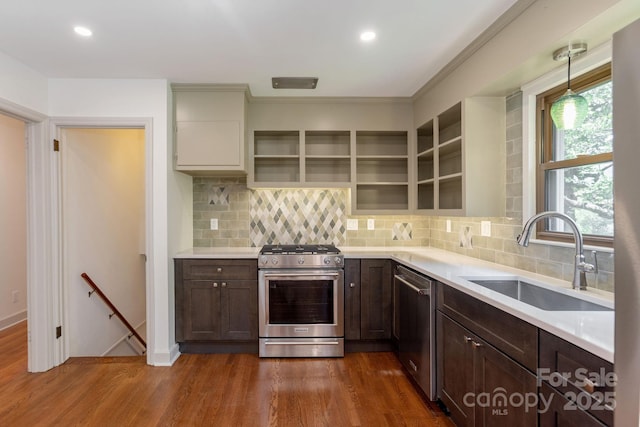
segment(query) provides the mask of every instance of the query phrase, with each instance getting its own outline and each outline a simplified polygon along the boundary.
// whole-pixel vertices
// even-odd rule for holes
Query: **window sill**
[[[575,244],[573,243],[560,242],[558,241],[544,240],[531,238],[529,243],[535,243],[535,244],[552,246],[561,247],[571,248],[575,249]],[[591,245],[584,245],[584,251],[590,251],[594,250],[598,252],[609,253],[613,253],[614,249],[610,247],[599,246]]]

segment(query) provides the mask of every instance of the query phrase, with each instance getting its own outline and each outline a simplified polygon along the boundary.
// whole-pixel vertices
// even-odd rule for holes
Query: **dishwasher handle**
[[[420,295],[425,296],[430,296],[431,294],[431,285],[427,288],[419,288],[405,279],[400,275],[396,274],[394,278],[399,281],[406,285]]]

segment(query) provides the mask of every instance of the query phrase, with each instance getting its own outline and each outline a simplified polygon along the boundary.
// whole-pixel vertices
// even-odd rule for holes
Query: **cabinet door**
[[[543,382],[540,391],[539,414],[539,427],[604,427],[605,425],[589,414],[576,406],[562,395],[554,390],[547,384]]]
[[[465,404],[465,395],[474,392],[473,372],[473,349],[470,344],[471,334],[464,328],[441,313],[437,311],[437,324],[438,350],[439,394],[442,401],[450,412],[452,418],[458,427],[474,425],[474,412],[471,406]]]
[[[392,326],[392,269],[390,260],[374,259],[363,259],[361,262],[361,339],[365,340],[382,339],[390,339]]]
[[[535,427],[537,423],[537,381],[534,375],[504,354],[480,339],[474,338],[470,345],[473,349],[474,358],[475,404],[475,426],[504,426]],[[490,403],[481,398],[481,393],[490,398]]]
[[[534,375],[504,354],[481,339],[442,313],[438,311],[438,345],[442,347],[439,363],[441,376],[441,399],[450,411],[451,416],[458,426],[520,426],[524,427],[537,425],[537,381]]]
[[[344,326],[345,340],[359,340],[361,337],[361,285],[360,274],[361,272],[359,259],[346,259],[344,264],[345,278]]]
[[[219,89],[212,87],[174,87],[176,146],[176,169],[186,171],[233,171],[246,172],[245,167],[245,87]]]
[[[613,410],[615,393],[614,386],[615,381],[613,364],[548,332],[540,330],[540,371],[545,379],[552,378],[552,384],[559,392],[572,397],[577,404],[607,425],[614,425],[614,419]]]
[[[222,167],[231,166],[240,167],[242,152],[240,144],[240,123],[236,121],[211,121],[209,122],[180,122],[176,123],[177,133],[177,166],[215,166]]]
[[[220,338],[220,302],[219,283],[210,281],[185,280],[183,287],[183,302],[184,306],[183,313],[183,321],[184,329],[183,336],[185,340],[216,340]]]
[[[221,314],[220,323],[221,332],[219,337],[223,340],[253,340],[258,338],[258,306],[257,281],[232,281],[220,283],[220,310]]]

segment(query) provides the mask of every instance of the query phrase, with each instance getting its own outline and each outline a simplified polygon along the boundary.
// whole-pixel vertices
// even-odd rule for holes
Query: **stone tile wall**
[[[522,220],[518,219],[498,217],[487,218],[481,217],[433,217],[431,221],[430,246],[435,247],[496,263],[544,275],[571,281],[573,277],[573,273],[575,250],[571,248],[532,243],[527,247],[521,247],[516,242],[516,238],[522,229]],[[613,292],[614,266],[614,254],[607,252],[598,252],[599,274],[587,274],[588,286],[607,291]],[[491,221],[491,237],[481,236],[481,221]],[[461,239],[470,236],[471,248],[465,248],[461,243]],[[591,251],[585,251],[586,262],[593,262]],[[451,232],[446,232],[446,220],[451,220]],[[460,236],[468,229],[467,236]]]
[[[348,215],[349,191],[344,189],[247,189],[244,179],[228,178],[194,177],[193,182],[194,247],[259,247],[266,243],[332,243],[339,246],[429,246],[430,218],[416,215],[378,215],[358,216]],[[357,219],[358,231],[346,229],[347,219]],[[213,217],[218,220],[218,230],[210,230],[210,221]],[[367,230],[367,219],[374,219],[375,230]]]

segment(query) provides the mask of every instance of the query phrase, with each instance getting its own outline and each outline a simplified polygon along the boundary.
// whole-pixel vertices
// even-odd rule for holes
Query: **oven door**
[[[261,338],[335,338],[344,336],[344,270],[299,270],[259,270],[259,334]]]
[[[344,357],[344,273],[342,269],[328,270],[259,270],[259,357]]]

